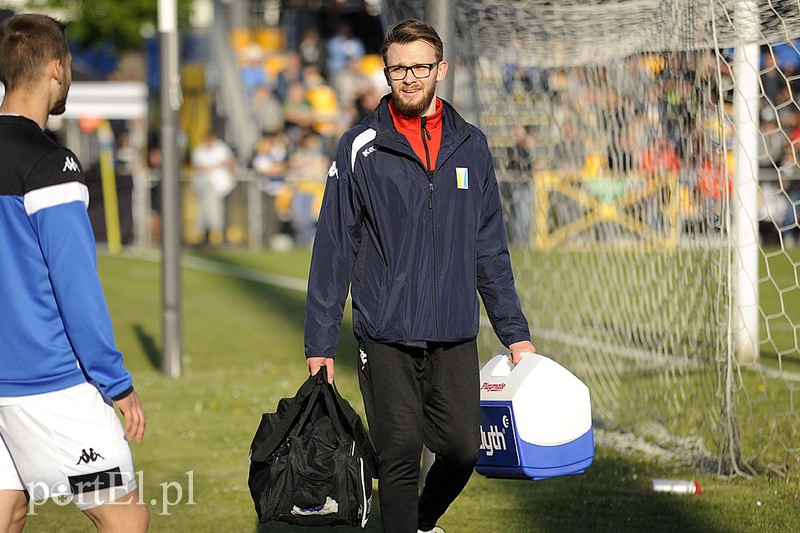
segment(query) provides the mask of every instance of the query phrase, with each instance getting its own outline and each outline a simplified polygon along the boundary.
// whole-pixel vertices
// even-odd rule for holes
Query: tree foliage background
[[[157,32],[157,12],[158,0],[41,0],[28,3],[30,7],[41,9],[51,8],[70,14],[65,18],[68,23],[67,33],[70,40],[85,48],[97,48],[108,45],[117,53],[141,48],[144,40],[143,34],[149,27],[153,32]],[[187,28],[191,9],[191,0],[177,0],[179,28]]]

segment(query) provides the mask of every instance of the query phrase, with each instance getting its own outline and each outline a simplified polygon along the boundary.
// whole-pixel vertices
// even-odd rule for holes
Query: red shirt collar
[[[421,119],[419,116],[408,116],[400,112],[397,108],[392,99],[389,99],[389,107],[396,129],[401,133],[406,134],[419,134]],[[442,129],[442,115],[443,107],[441,99],[437,97],[434,114],[426,116],[426,128],[431,132]]]

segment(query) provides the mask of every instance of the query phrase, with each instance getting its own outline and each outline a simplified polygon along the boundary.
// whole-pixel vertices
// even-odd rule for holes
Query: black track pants
[[[359,379],[371,435],[379,458],[379,489],[382,531],[394,533],[416,533],[417,529],[430,530],[467,484],[477,459],[480,444],[479,365],[476,342],[472,340],[464,343],[433,345],[426,349],[370,343],[361,343]],[[428,473],[421,496],[418,490],[422,444],[435,454],[435,460]]]

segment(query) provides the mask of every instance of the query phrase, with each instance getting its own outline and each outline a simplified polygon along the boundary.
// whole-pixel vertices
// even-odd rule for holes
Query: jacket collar
[[[380,145],[409,154],[414,155],[413,149],[403,134],[398,132],[393,121],[389,107],[389,102],[392,94],[385,94],[372,115],[372,119],[374,119],[377,132],[375,142]],[[441,115],[442,125],[442,135],[440,153],[440,158],[445,159],[455,147],[462,143],[471,132],[472,128],[447,101],[440,99],[442,107]]]

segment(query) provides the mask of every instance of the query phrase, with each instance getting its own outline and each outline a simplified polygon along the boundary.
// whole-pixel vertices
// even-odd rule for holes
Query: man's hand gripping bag
[[[377,478],[377,459],[360,417],[332,384],[328,384],[326,368],[322,367],[321,371],[304,382],[294,397],[280,400],[275,413],[264,413],[250,448],[249,487],[260,522],[279,521],[305,526],[323,526],[344,525],[365,527],[372,503],[372,480]]]

